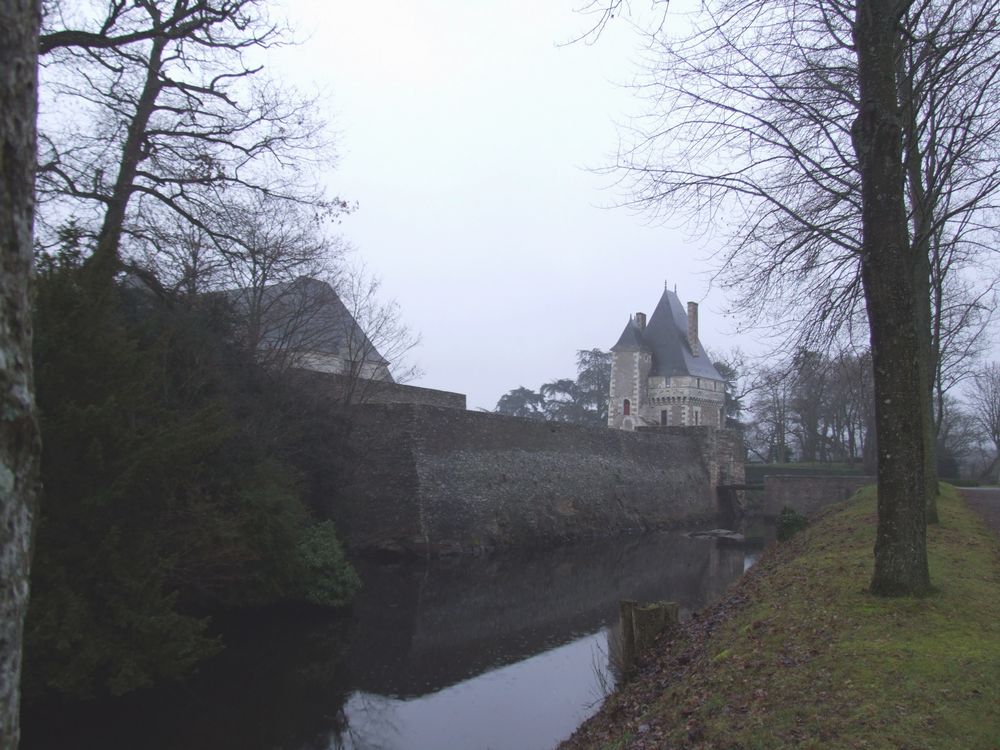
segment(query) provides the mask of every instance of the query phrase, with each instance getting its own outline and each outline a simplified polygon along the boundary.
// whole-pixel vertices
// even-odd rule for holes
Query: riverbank
[[[699,615],[679,631],[660,639],[639,665],[635,679],[611,695],[598,714],[581,726],[563,748],[719,748],[766,749],[786,747],[983,749],[1000,748],[1000,561],[1000,542],[965,505],[952,487],[946,487],[939,503],[941,524],[929,529],[929,554],[934,593],[925,599],[876,599],[865,591],[871,575],[876,503],[871,487],[829,513],[793,539],[769,551],[722,602]]]

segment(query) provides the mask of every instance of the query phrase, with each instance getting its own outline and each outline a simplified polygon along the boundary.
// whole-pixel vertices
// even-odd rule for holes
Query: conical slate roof
[[[618,341],[611,349],[612,352],[619,351],[634,351],[643,350],[650,351],[649,347],[643,340],[642,332],[635,320],[631,316]]]
[[[687,336],[688,318],[684,307],[676,293],[665,289],[644,330],[640,330],[635,321],[631,320],[612,351],[635,351],[641,349],[652,352],[652,364],[649,376],[693,376],[724,380],[709,359],[699,341],[698,346],[700,356],[693,356]]]

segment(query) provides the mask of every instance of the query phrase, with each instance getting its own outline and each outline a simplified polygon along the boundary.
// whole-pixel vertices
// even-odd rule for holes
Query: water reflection
[[[475,678],[418,698],[398,699],[358,692],[351,696],[345,708],[349,723],[347,731],[331,737],[329,747],[368,750],[394,748],[485,748],[517,750],[552,747],[595,710],[604,696],[594,675],[594,666],[606,670],[606,630],[578,639],[517,663],[489,671]]]
[[[614,678],[609,663],[619,599],[680,601],[683,615],[718,596],[745,569],[745,548],[674,533],[597,542],[512,556],[393,565],[361,564],[364,587],[349,618],[301,614],[274,616],[230,637],[227,651],[184,688],[164,689],[100,706],[49,708],[25,716],[23,747],[181,748],[313,750],[317,748],[540,748],[553,746],[593,711]]]

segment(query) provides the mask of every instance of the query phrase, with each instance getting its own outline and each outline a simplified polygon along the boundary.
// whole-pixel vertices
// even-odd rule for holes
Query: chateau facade
[[[698,303],[688,302],[686,311],[675,291],[666,288],[648,321],[646,315],[640,312],[630,318],[617,343],[612,348],[612,366],[608,418],[609,427],[628,431],[648,425],[725,427],[724,405],[725,401],[724,380],[704,351],[698,338]]]

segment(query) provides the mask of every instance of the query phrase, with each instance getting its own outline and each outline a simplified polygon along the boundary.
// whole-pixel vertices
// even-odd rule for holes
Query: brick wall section
[[[764,495],[761,513],[767,516],[776,516],[786,506],[803,515],[814,513],[829,505],[841,502],[847,499],[863,486],[876,483],[876,478],[872,476],[818,476],[766,475],[764,479]]]
[[[715,516],[717,503],[713,476],[720,476],[718,445],[732,440],[721,432],[631,432],[533,421],[487,413],[404,404],[370,405],[362,410],[352,433],[354,470],[352,479],[330,511],[353,549],[429,552],[463,552],[534,545],[662,528],[693,520],[707,520]]]

